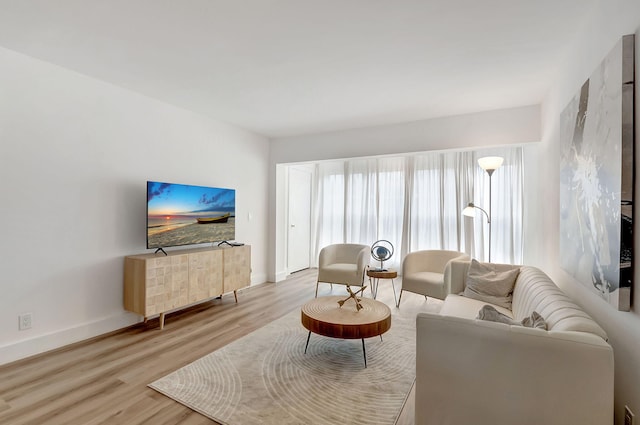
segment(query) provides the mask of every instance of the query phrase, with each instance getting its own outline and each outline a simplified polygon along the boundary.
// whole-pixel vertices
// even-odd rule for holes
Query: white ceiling
[[[544,97],[556,70],[597,0],[70,0],[0,0],[0,45],[149,96],[274,138],[408,121],[540,103]]]

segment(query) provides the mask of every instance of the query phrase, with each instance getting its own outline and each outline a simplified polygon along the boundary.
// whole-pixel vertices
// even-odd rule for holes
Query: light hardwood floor
[[[147,387],[147,384],[205,355],[298,308],[314,296],[316,270],[298,272],[279,284],[267,283],[239,291],[237,305],[232,294],[166,316],[164,331],[159,330],[157,319],[47,353],[0,367],[0,424],[48,424],[119,424],[188,425],[217,423],[166,397]],[[413,424],[414,399],[412,390],[398,423],[402,425]],[[381,282],[377,299],[393,306],[393,295],[389,282]],[[341,294],[343,286],[322,284],[318,295]],[[404,293],[402,303],[425,302],[423,297]]]

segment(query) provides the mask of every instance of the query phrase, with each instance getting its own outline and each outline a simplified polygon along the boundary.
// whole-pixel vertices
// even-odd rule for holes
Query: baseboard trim
[[[61,348],[74,343],[80,342],[128,327],[142,321],[141,316],[124,311],[118,314],[88,323],[54,332],[10,343],[0,347],[0,365],[3,365]],[[267,282],[266,273],[252,274],[251,286],[262,284]],[[190,307],[189,306],[166,312],[168,313]],[[193,305],[200,304],[195,302]]]
[[[267,277],[266,273],[258,273],[256,274],[252,273],[251,278],[251,286],[267,282]]]
[[[276,273],[275,278],[275,282],[279,282],[285,280],[287,277],[289,272],[283,271]]]
[[[21,360],[69,345],[74,343],[79,342],[130,326],[141,321],[141,317],[132,313],[124,312],[88,323],[58,331],[9,344],[0,347],[0,365],[6,364]]]

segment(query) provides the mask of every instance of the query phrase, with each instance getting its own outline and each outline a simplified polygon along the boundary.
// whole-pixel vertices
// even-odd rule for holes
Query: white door
[[[310,242],[311,220],[311,172],[291,167],[290,166],[288,178],[289,182],[288,213],[289,220],[288,233],[288,246],[287,269],[289,273],[309,268],[310,264]]]

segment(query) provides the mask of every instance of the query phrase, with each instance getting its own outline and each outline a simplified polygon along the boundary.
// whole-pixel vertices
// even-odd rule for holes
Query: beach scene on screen
[[[234,240],[235,236],[235,190],[228,189],[155,182],[148,182],[147,189],[147,248],[154,248]]]

